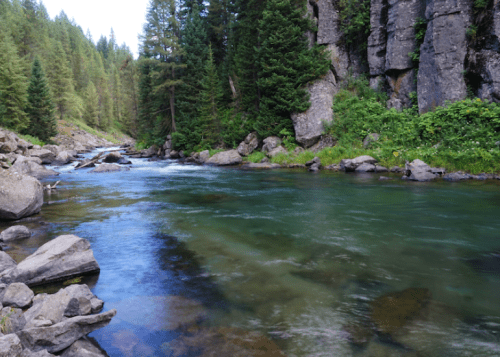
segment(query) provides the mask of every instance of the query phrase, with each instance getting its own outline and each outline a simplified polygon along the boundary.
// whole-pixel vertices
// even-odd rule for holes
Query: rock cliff
[[[500,103],[500,0],[489,0],[484,7],[480,7],[472,0],[370,0],[370,11],[369,36],[366,44],[346,45],[346,39],[340,25],[340,15],[341,5],[339,0],[308,0],[307,4],[310,16],[317,25],[317,32],[308,34],[311,44],[318,43],[331,52],[331,70],[327,75],[308,86],[311,97],[311,107],[307,112],[292,114],[298,142],[309,148],[319,140],[323,130],[323,122],[332,121],[331,100],[348,75],[356,76],[366,74],[372,86],[385,89],[389,95],[388,107],[400,108],[411,106],[410,93],[417,93],[419,112],[426,112],[449,101],[463,100],[468,94]],[[417,41],[418,22],[420,24],[422,39]],[[409,56],[411,52],[420,54],[416,61]]]

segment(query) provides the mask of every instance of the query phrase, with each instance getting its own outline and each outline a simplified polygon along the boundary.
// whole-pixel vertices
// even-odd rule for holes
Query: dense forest
[[[306,110],[309,104],[304,84],[325,74],[330,64],[325,52],[318,46],[310,48],[305,33],[313,29],[313,23],[306,15],[305,2],[274,0],[213,0],[209,2],[188,0],[150,0],[141,40],[140,59],[135,60],[126,45],[118,46],[112,30],[109,39],[103,36],[96,42],[62,12],[52,21],[42,3],[31,0],[0,1],[0,31],[2,38],[0,60],[0,85],[1,125],[31,135],[48,139],[54,131],[39,129],[51,127],[48,122],[57,118],[84,121],[88,126],[108,130],[119,130],[134,136],[145,146],[163,143],[168,134],[173,133],[175,146],[188,151],[236,145],[250,131],[257,131],[261,136],[292,133],[293,129],[290,113]],[[46,84],[47,90],[44,95],[31,93],[28,88],[35,79]],[[38,98],[34,104],[27,99],[30,95]]]
[[[54,20],[50,19],[42,2],[31,0],[1,0],[0,8],[0,125],[47,141],[56,133],[56,119],[80,122],[92,127],[111,132],[120,131],[133,135],[137,133],[136,124],[138,113],[138,84],[139,80],[137,62],[126,45],[118,46],[112,28],[109,40],[102,36],[95,44],[89,33],[84,34],[83,30],[62,12]]]

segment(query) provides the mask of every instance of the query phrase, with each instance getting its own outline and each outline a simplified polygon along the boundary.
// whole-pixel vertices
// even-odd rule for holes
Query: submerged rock
[[[89,172],[94,173],[106,173],[111,172],[126,171],[130,170],[130,169],[126,167],[122,167],[118,165],[114,164],[100,164],[97,168]]]
[[[107,357],[108,355],[97,346],[92,343],[88,338],[82,336],[82,338],[73,343],[72,345],[61,354],[61,357]]]
[[[43,188],[40,182],[36,179],[32,177],[15,173],[10,170],[0,170],[0,219],[11,220],[15,220],[35,214],[40,212],[43,202]]]
[[[371,304],[371,318],[378,331],[384,334],[392,334],[401,328],[419,314],[419,313],[431,299],[431,293],[429,289],[423,288],[409,288],[402,291],[386,294],[374,300]]]
[[[17,267],[3,272],[0,276],[3,283],[23,282],[29,286],[33,286],[63,280],[75,276],[96,272],[100,270],[99,266],[93,255],[89,242],[85,239],[72,235],[64,235],[58,237],[43,245],[34,253],[19,263]]]
[[[320,170],[321,166],[321,161],[319,157],[314,157],[313,159],[307,162],[306,162],[305,166],[309,169],[307,170],[311,172],[316,172]]]
[[[340,168],[346,172],[351,172],[355,171],[357,167],[363,164],[371,164],[373,165],[377,163],[377,160],[372,157],[368,155],[362,155],[364,156],[360,156],[353,159],[342,159],[340,163]]]

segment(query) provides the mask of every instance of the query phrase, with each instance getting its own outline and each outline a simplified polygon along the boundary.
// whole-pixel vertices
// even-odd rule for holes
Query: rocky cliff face
[[[473,0],[370,0],[370,33],[365,53],[354,46],[346,46],[344,35],[340,28],[339,0],[308,0],[309,13],[317,25],[317,32],[308,34],[310,41],[324,46],[330,51],[332,61],[331,72],[307,88],[311,94],[311,107],[306,113],[294,114],[293,118],[298,141],[307,147],[312,146],[319,138],[323,129],[321,122],[331,120],[331,104],[328,98],[333,97],[348,74],[355,76],[365,72],[373,87],[385,88],[389,96],[388,107],[402,108],[411,105],[410,93],[417,93],[420,112],[426,112],[449,101],[457,101],[465,98],[469,92],[483,99],[500,102],[500,0],[491,0],[484,10],[475,9]],[[417,45],[415,23],[423,20],[427,25],[422,45]],[[414,62],[409,55],[420,48],[420,61]]]

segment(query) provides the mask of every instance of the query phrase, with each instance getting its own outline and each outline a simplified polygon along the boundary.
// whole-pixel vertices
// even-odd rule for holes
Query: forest
[[[2,38],[0,60],[0,125],[47,141],[54,133],[54,120],[72,120],[106,131],[121,131],[137,138],[140,145],[162,144],[168,134],[173,133],[175,146],[188,151],[237,145],[248,132],[255,130],[262,136],[294,132],[289,113],[308,109],[307,94],[303,87],[326,72],[329,64],[325,51],[318,47],[309,48],[305,33],[313,28],[313,22],[306,17],[305,4],[274,0],[267,1],[215,0],[210,2],[186,0],[150,0],[142,35],[139,60],[134,59],[126,44],[119,46],[112,30],[109,39],[103,36],[96,42],[62,12],[51,21],[43,4],[33,0],[0,1],[0,31]]]
[[[297,146],[291,114],[305,112],[310,106],[306,85],[335,69],[328,47],[309,38],[318,32],[317,24],[307,11],[305,0],[150,0],[140,39],[140,56],[136,60],[126,44],[119,45],[111,28],[109,38],[103,36],[96,42],[62,12],[52,20],[41,2],[34,0],[0,0],[0,125],[47,142],[56,134],[56,120],[72,121],[85,128],[128,134],[136,139],[138,149],[163,144],[171,134],[174,148],[186,153],[237,147],[249,132],[256,132],[261,139],[273,135],[283,138],[285,147],[291,151]],[[418,110],[416,92],[409,93],[410,103],[403,108],[388,109],[387,88],[373,88],[366,77],[347,73],[340,82],[332,104],[333,121],[325,126],[325,134],[331,135],[337,144],[334,148],[318,154],[328,164],[345,157],[362,154],[372,155],[387,165],[400,165],[419,157],[447,169],[495,172],[500,171],[500,105],[476,97],[477,93],[468,89],[467,98],[425,113]],[[370,2],[366,0],[343,0],[336,3],[342,46],[359,56],[361,65],[367,67],[367,42],[370,31]],[[409,71],[418,74],[419,55],[427,27],[427,20],[417,19],[414,27],[417,49],[407,55],[417,66]],[[362,147],[363,139],[370,133],[381,133],[381,139],[368,150]],[[491,11],[492,1],[473,5],[477,19]],[[300,162],[311,158],[312,152],[302,157],[280,156],[272,160],[279,163]],[[251,161],[262,159],[258,154]]]

